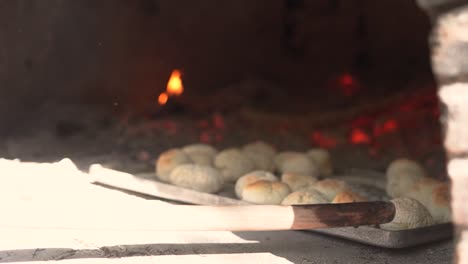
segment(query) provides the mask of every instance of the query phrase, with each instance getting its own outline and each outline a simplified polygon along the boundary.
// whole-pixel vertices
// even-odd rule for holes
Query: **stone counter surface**
[[[112,232],[83,232],[65,231],[55,234],[45,230],[0,230],[1,238],[0,262],[26,262],[31,263],[58,260],[64,263],[202,263],[317,263],[325,264],[332,263],[420,263],[433,264],[451,263],[453,246],[451,241],[442,242],[410,249],[394,250],[383,249],[351,242],[307,232],[288,231],[266,232],[145,232],[138,233]]]

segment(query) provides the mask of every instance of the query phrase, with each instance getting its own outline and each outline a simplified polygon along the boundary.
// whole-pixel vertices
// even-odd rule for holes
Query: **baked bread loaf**
[[[260,180],[255,182],[244,187],[242,193],[242,199],[245,201],[256,204],[263,204],[276,205],[280,204],[283,200],[291,191],[287,184],[278,181]]]
[[[450,195],[450,191],[448,183],[441,182],[431,178],[426,177],[421,179],[420,179],[414,183],[406,194],[406,196],[417,200],[426,207],[431,214],[434,220],[434,222],[438,223],[451,222]]]
[[[315,177],[316,177],[320,174],[319,167],[315,163],[307,154],[298,152],[282,152],[275,157],[275,162],[276,168],[280,174],[287,173],[293,173],[305,175],[309,175]]]
[[[325,176],[329,176],[333,174],[333,167],[330,153],[327,150],[319,148],[314,148],[316,149],[311,149],[307,151],[307,155],[315,162],[319,169],[320,173],[320,175]]]
[[[183,151],[190,157],[194,164],[208,166],[213,166],[214,159],[217,153],[217,150],[213,147],[207,144],[203,144],[199,143],[201,144],[194,144],[188,145],[182,148],[182,152]]]
[[[291,193],[286,197],[283,200],[281,204],[284,205],[288,205],[309,204],[320,204],[329,203],[329,200],[321,193],[320,192],[313,189],[306,189],[308,190],[304,190],[296,191]]]
[[[223,186],[223,178],[220,172],[216,169],[211,167],[198,165],[194,164],[185,164],[177,167],[171,172],[170,177],[170,183],[171,183],[177,186],[202,192],[210,193],[214,193],[220,191]]]
[[[343,181],[334,179],[325,179],[316,182],[311,185],[311,189],[312,188],[320,192],[330,201],[334,199],[337,194],[344,192],[351,191],[350,187]]]
[[[255,166],[252,160],[251,160],[246,156],[237,148],[230,148],[220,152],[215,158],[215,167],[220,170],[226,182],[234,182],[243,175],[254,170],[255,170]]]
[[[414,199],[407,197],[403,197],[390,200],[395,206],[396,211],[394,219],[390,222],[385,224],[380,225],[381,228],[387,230],[400,230],[409,229],[427,226],[431,225],[434,223],[431,215],[425,207],[421,203]]]
[[[391,163],[387,169],[386,174],[387,182],[386,186],[386,190],[387,194],[394,198],[402,196],[406,196],[411,186],[417,181],[422,178],[426,177],[426,173],[423,167],[418,163],[414,161],[406,159],[398,159]]]
[[[368,199],[354,192],[350,191],[344,191],[346,192],[342,192],[338,193],[332,201],[332,203],[346,203],[359,202],[363,202],[368,201]]]
[[[253,171],[246,174],[241,177],[236,181],[235,188],[235,193],[237,197],[242,199],[242,192],[245,186],[246,186],[260,180],[278,181],[278,178],[270,172],[266,171],[256,170],[258,171]]]
[[[281,177],[281,181],[285,183],[290,187],[293,192],[303,188],[309,187],[310,186],[318,180],[317,178],[312,176],[293,173],[283,173]]]
[[[178,166],[185,164],[189,164],[193,162],[186,153],[179,149],[170,149],[160,154],[160,155],[156,162],[156,176],[163,181],[168,182],[170,175],[171,171]]]

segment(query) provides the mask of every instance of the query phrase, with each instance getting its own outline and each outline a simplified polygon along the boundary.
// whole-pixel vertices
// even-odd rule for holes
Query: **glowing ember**
[[[364,132],[363,130],[356,128],[351,131],[350,141],[354,144],[369,144],[371,140],[370,139],[369,135]]]
[[[391,133],[396,131],[397,129],[398,131],[399,126],[398,122],[395,120],[386,120],[382,125],[378,125],[374,127],[374,132],[373,130],[374,136],[382,136],[380,135]]]
[[[218,113],[214,113],[216,114],[213,114],[213,125],[215,129],[224,130],[225,126],[225,124],[224,119],[222,115]]]
[[[387,120],[383,125],[383,129],[384,131],[389,133],[392,132],[396,131],[398,128],[398,123],[394,120]]]
[[[331,137],[325,135],[318,131],[314,131],[311,136],[311,140],[320,147],[325,148],[331,148],[336,147],[338,143],[337,140]]]
[[[181,72],[178,70],[173,70],[167,85],[166,91],[168,95],[173,95],[177,96],[182,94],[184,90],[181,77]]]
[[[158,98],[158,103],[161,105],[163,105],[167,103],[168,99],[168,94],[164,92],[160,94]]]
[[[202,131],[199,136],[199,140],[200,142],[208,144],[211,143],[212,140],[211,135],[208,131]]]
[[[348,86],[353,84],[354,82],[353,77],[349,74],[344,74],[341,79],[342,86],[343,85]]]
[[[355,78],[350,74],[348,73],[344,73],[339,79],[340,89],[344,96],[352,96],[358,92],[359,90],[359,85]]]

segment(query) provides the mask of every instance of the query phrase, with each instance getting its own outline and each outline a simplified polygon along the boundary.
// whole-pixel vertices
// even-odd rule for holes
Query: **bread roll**
[[[315,177],[306,175],[291,173],[283,173],[281,177],[281,181],[285,183],[290,187],[292,191],[296,191],[303,188],[307,187],[319,180]]]
[[[333,174],[333,167],[330,154],[327,150],[318,148],[314,149],[310,149],[307,153],[308,156],[316,163],[319,168],[320,174],[323,176],[329,176]]]
[[[256,141],[245,145],[242,149],[242,151],[253,153],[262,154],[260,155],[265,156],[271,159],[273,159],[276,154],[276,151],[274,147],[262,141]]]
[[[386,190],[387,194],[394,198],[402,196],[406,196],[405,195],[413,184],[420,179],[425,177],[426,173],[424,169],[421,165],[414,161],[406,159],[399,159],[392,162],[387,169],[386,174],[387,181]]]
[[[225,181],[228,182],[234,182],[243,175],[254,170],[255,168],[253,161],[243,154],[239,149],[235,148],[232,148],[221,151],[215,158],[215,167],[221,171]]]
[[[401,172],[390,175],[387,175],[386,190],[387,194],[391,197],[394,198],[406,196],[406,195],[414,184],[419,180],[423,178],[422,176],[408,172],[401,171]]]
[[[398,159],[394,161],[387,167],[386,174],[388,177],[389,175],[398,174],[403,171],[406,172],[410,172],[415,175],[424,177],[428,176],[424,168],[417,162],[413,160],[405,159]]]
[[[320,192],[313,189],[309,189],[305,190],[302,190],[291,193],[283,200],[281,204],[284,205],[288,205],[309,204],[320,204],[329,203],[329,200],[321,193]]]
[[[260,180],[255,182],[244,187],[242,194],[242,199],[248,202],[256,204],[265,204],[276,205],[280,204],[283,200],[291,191],[287,184],[281,182],[275,181],[264,180]]]
[[[296,152],[283,152],[275,157],[275,163],[277,170],[281,173],[293,173],[314,176],[312,177],[316,177],[320,174],[319,167],[315,163],[307,154]]]
[[[171,183],[177,186],[202,192],[213,193],[217,192],[221,190],[223,186],[223,178],[220,172],[216,169],[211,167],[198,165],[194,164],[185,164],[177,167],[171,172],[170,177],[170,183]]]
[[[246,174],[241,177],[236,181],[235,188],[235,192],[237,197],[242,199],[242,192],[245,186],[246,186],[260,180],[263,180],[278,181],[278,178],[270,172],[266,171],[256,170],[258,171],[253,171]]]
[[[395,206],[396,211],[394,219],[390,222],[385,224],[380,225],[381,228],[387,230],[400,230],[409,229],[427,226],[432,225],[433,221],[432,217],[428,211],[421,203],[414,199],[407,197],[392,199],[391,201]]]
[[[182,149],[191,159],[195,164],[207,166],[213,166],[214,158],[217,154],[217,150],[213,147],[207,144],[192,144],[184,147]]]
[[[320,192],[330,201],[332,201],[338,193],[349,191],[351,190],[349,186],[343,181],[334,179],[324,179],[326,180],[322,180],[318,181],[311,185],[311,189],[312,188]]]
[[[431,214],[435,222],[438,223],[451,222],[450,197],[450,191],[448,183],[441,182],[431,178],[426,177],[421,179],[420,179],[414,183],[406,194],[406,196],[417,200],[426,207]]]
[[[271,157],[266,156],[259,152],[257,152],[242,150],[242,153],[251,160],[253,161],[256,170],[274,171],[275,167],[273,160]]]
[[[450,202],[451,202],[450,197],[450,187],[448,183],[442,183],[435,187],[432,192],[431,199],[428,205],[426,206],[431,214],[433,218],[436,223],[444,223],[452,221],[452,214]]]
[[[160,154],[160,155],[156,163],[156,175],[163,181],[168,182],[169,180],[170,174],[173,169],[180,165],[193,163],[192,161],[186,153],[179,149],[170,149]]]
[[[346,192],[341,192],[336,195],[332,202],[333,203],[346,203],[359,202],[363,202],[368,201],[368,199],[354,192],[350,191],[344,191]]]

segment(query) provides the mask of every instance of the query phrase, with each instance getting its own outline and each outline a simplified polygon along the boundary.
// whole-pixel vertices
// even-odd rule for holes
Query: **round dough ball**
[[[333,168],[330,154],[327,150],[318,148],[314,149],[312,149],[307,152],[307,154],[311,159],[315,161],[315,162],[319,168],[320,172],[321,175],[325,176],[329,176],[333,174]]]
[[[433,220],[432,217],[428,211],[421,203],[414,199],[407,197],[392,199],[391,201],[395,206],[396,211],[394,219],[390,222],[385,224],[380,225],[381,228],[387,230],[400,230],[409,229],[427,226],[433,224]]]
[[[275,166],[272,158],[264,155],[260,153],[256,152],[247,151],[243,150],[242,153],[247,157],[254,163],[255,169],[259,170],[272,171],[275,169]]]
[[[390,196],[394,198],[404,196],[415,182],[425,177],[426,173],[423,167],[418,163],[414,161],[406,159],[398,159],[391,163],[387,169],[386,173],[387,183],[386,187],[386,191]]]
[[[255,166],[252,160],[245,156],[239,149],[235,148],[232,148],[221,151],[215,158],[215,167],[221,171],[225,181],[228,182],[233,182],[243,175],[254,170]]]
[[[298,152],[286,151],[285,152],[281,152],[275,155],[274,157],[274,161],[276,169],[279,170],[279,169],[282,165],[284,161],[296,155],[302,155],[303,153]]]
[[[404,196],[406,196],[415,199],[424,204],[428,202],[432,195],[432,191],[439,185],[443,183],[439,181],[428,177],[424,177],[415,181],[408,189]]]
[[[330,201],[321,193],[313,189],[306,189],[308,190],[304,190],[296,191],[290,194],[283,200],[281,204],[284,205],[288,205],[309,204],[322,204],[327,203]]]
[[[407,172],[415,175],[417,176],[424,177],[428,176],[424,168],[417,162],[412,160],[406,159],[397,159],[390,164],[387,169],[386,172],[387,177],[395,174],[399,174],[402,172]]]
[[[399,171],[401,172],[390,174],[392,175],[387,175],[386,190],[387,194],[393,198],[405,196],[414,184],[419,180],[425,178],[422,176],[408,171]]]
[[[295,152],[283,152],[275,157],[275,162],[277,169],[280,173],[293,173],[313,176],[316,177],[320,174],[319,172],[319,168],[317,165],[307,154]]]
[[[213,147],[207,144],[192,144],[184,147],[182,149],[191,159],[195,164],[200,165],[209,166],[213,166],[214,157],[216,156],[217,152],[217,150]]]
[[[452,221],[452,214],[450,202],[450,187],[448,183],[442,183],[435,187],[432,192],[430,203],[426,206],[431,214],[433,218],[436,223],[444,223]]]
[[[177,167],[171,172],[170,177],[170,182],[175,185],[181,187],[198,191],[202,192],[213,193],[217,192],[221,190],[223,186],[223,178],[221,174],[218,170],[211,167],[192,164],[185,164]]]
[[[436,223],[451,222],[450,195],[450,188],[448,183],[441,182],[431,178],[425,177],[415,182],[407,192],[406,196],[417,200],[426,207],[431,214],[433,218]]]
[[[368,201],[366,198],[354,192],[350,191],[346,191],[344,192],[338,193],[333,200],[332,203],[346,203],[359,202],[363,202]]]
[[[260,180],[278,181],[278,178],[270,172],[258,170],[259,171],[253,171],[244,175],[237,180],[235,186],[235,190],[236,196],[242,199],[242,192],[245,186],[246,186]]]
[[[330,201],[332,201],[338,193],[349,191],[350,191],[350,187],[343,181],[334,179],[326,179],[318,181],[311,185],[311,188],[315,189],[323,194]]]
[[[156,162],[156,175],[163,181],[168,182],[171,173],[173,169],[180,165],[193,163],[192,161],[186,153],[179,149],[170,149],[160,154],[159,158]]]
[[[283,173],[281,177],[281,181],[285,183],[290,187],[292,191],[295,191],[308,187],[314,183],[319,180],[315,177],[306,175],[291,173]]]
[[[274,147],[269,144],[262,141],[256,141],[245,145],[242,149],[242,151],[253,153],[262,154],[260,155],[265,156],[271,159],[273,159],[276,154],[276,151]]]
[[[244,187],[242,194],[242,199],[245,201],[256,204],[265,204],[276,205],[280,204],[283,200],[291,191],[287,184],[281,182],[275,181],[264,180],[260,180],[255,182]]]

